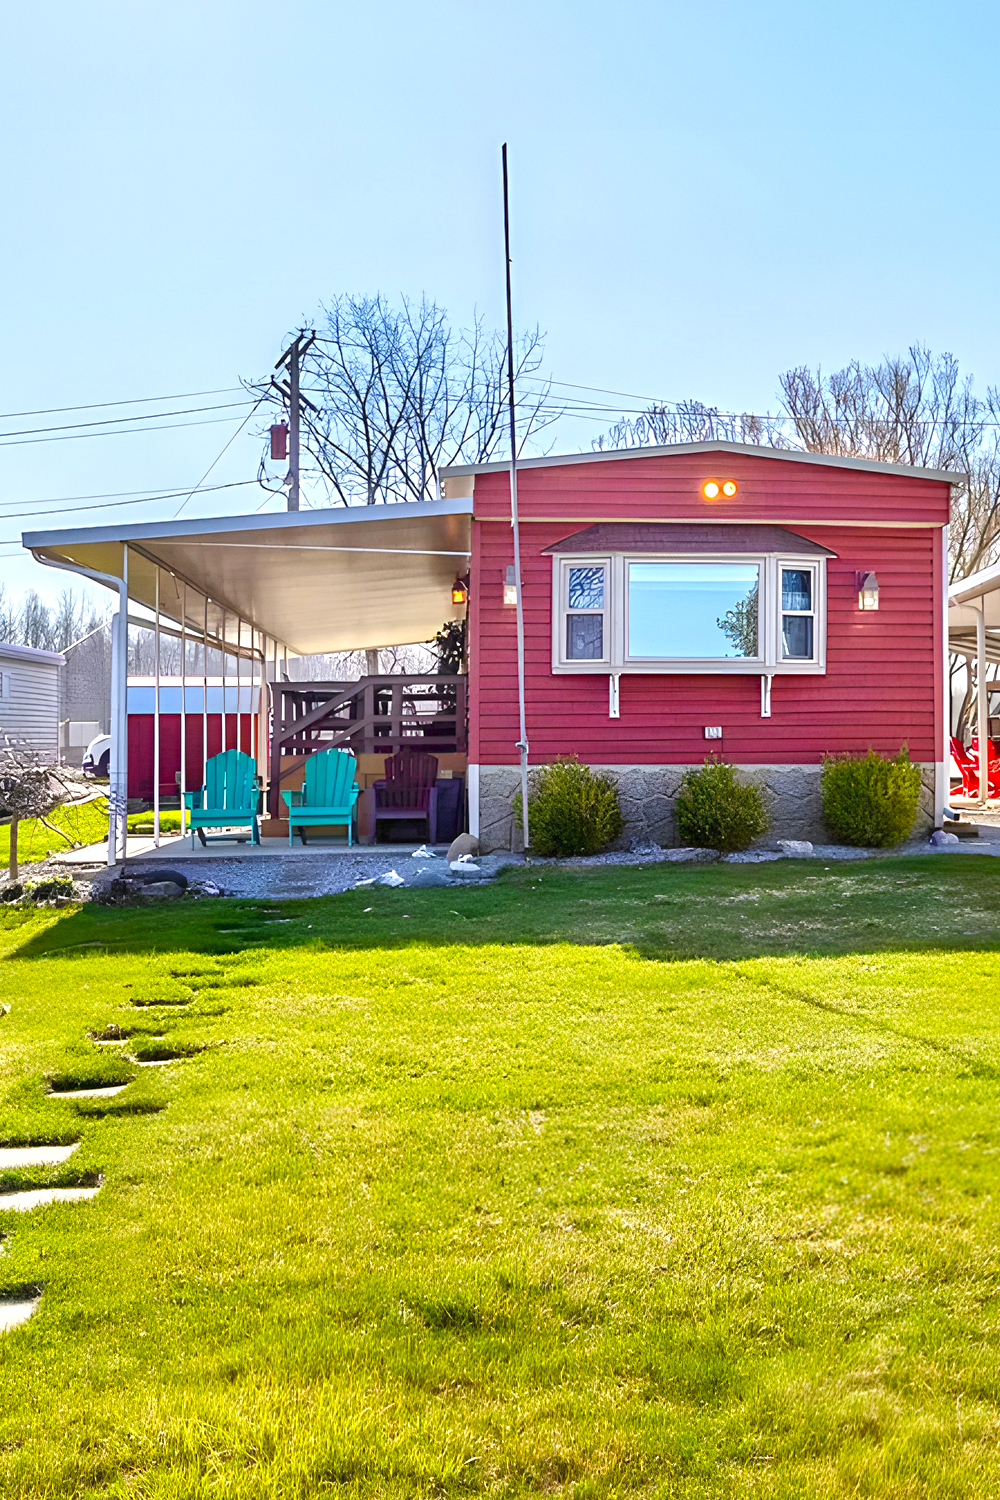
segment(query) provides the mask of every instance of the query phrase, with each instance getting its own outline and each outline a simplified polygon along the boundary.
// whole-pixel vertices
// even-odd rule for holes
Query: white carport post
[[[187,614],[186,601],[187,582],[182,580],[181,629],[181,697],[180,720],[180,780],[179,785],[181,838],[183,838],[185,830],[186,755],[186,696],[187,674]]]
[[[154,847],[158,848],[160,844],[160,734],[161,727],[160,706],[161,633],[160,626],[160,569],[157,565],[155,579],[155,619],[154,642],[154,718],[153,797]]]
[[[126,543],[122,556],[122,575],[119,587],[119,608],[112,620],[111,715],[112,725],[109,771],[109,827],[107,864],[112,867],[126,858],[128,749],[127,688],[128,666],[128,547]]]
[[[987,805],[989,792],[988,777],[989,756],[988,751],[989,728],[988,721],[988,694],[986,676],[986,642],[985,599],[980,599],[976,605],[976,674],[977,712],[978,764],[979,792],[978,805],[983,808]]]

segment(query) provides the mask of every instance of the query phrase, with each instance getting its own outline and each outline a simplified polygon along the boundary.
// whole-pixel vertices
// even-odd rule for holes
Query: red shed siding
[[[938,483],[746,458],[741,462],[768,466],[795,484],[798,515],[811,511],[836,521],[827,478],[832,473],[843,507],[884,525],[798,525],[798,531],[838,554],[828,565],[827,668],[825,675],[775,675],[770,719],[760,718],[760,676],[621,674],[619,719],[608,718],[608,674],[554,675],[551,669],[552,560],[541,551],[570,533],[566,523],[529,519],[561,509],[581,520],[609,514],[608,471],[624,467],[619,462],[525,471],[537,481],[534,489],[519,480],[525,612],[527,717],[533,763],[574,752],[590,764],[695,763],[719,745],[705,742],[704,726],[723,725],[722,753],[737,763],[816,763],[824,753],[875,749],[894,753],[905,739],[915,760],[937,761],[941,754],[941,531],[947,512],[947,486]],[[518,736],[515,611],[502,603],[503,574],[514,556],[509,520],[474,523],[472,561],[470,763],[514,764]],[[685,493],[680,509],[672,498],[678,486],[662,482],[663,464],[681,465],[682,459],[630,460],[626,466],[656,465],[660,478],[641,506],[632,487],[617,494],[611,514],[618,520],[696,514],[691,502],[691,458],[683,458]],[[509,508],[508,477],[494,474],[476,477],[475,515]],[[857,607],[856,574],[875,570],[880,582],[880,611],[862,614]],[[739,514],[774,521],[794,519],[770,494]],[[695,455],[699,479],[716,471],[740,474],[730,456],[722,462]],[[577,477],[600,470],[601,492],[577,488]],[[897,523],[917,515],[919,524],[902,529]]]
[[[919,523],[941,525],[948,521],[949,485],[909,476],[844,469],[807,462],[725,453],[714,453],[612,460],[519,470],[519,504],[524,517],[608,520],[704,519],[721,521],[764,520],[779,524],[808,521],[853,520],[869,524]],[[484,518],[509,516],[509,479],[506,472],[478,474],[475,483],[475,515]],[[732,501],[705,502],[699,491],[702,481],[710,477],[737,479],[740,489]]]

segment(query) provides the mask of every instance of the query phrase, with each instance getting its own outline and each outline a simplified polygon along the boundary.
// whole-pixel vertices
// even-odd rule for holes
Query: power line
[[[191,415],[207,411],[227,410],[249,404],[248,400],[235,403],[225,403],[186,409],[180,409],[157,413],[149,413],[83,423],[65,424],[45,428],[14,430],[7,432],[0,432],[0,439],[53,432],[60,432],[87,428],[108,427],[136,421],[155,420],[163,417]]]
[[[77,432],[55,437],[27,438],[19,438],[12,442],[0,442],[0,447],[28,445],[42,443],[48,443],[113,436],[124,436],[149,432],[157,432],[204,425],[218,425],[232,419],[228,418],[212,418],[205,421],[174,423],[165,423],[159,426],[123,429],[110,432]]]
[[[71,504],[54,511],[42,509],[4,512],[0,519],[14,519],[25,517],[71,514],[84,510],[105,509],[163,501],[186,495],[213,493],[222,490],[258,484],[256,480],[247,480],[200,488],[190,492],[183,488],[177,489],[171,492],[148,494],[141,492],[133,492],[144,498],[132,498],[109,501],[105,500],[92,504]]]
[[[244,418],[210,465],[196,485],[186,497],[175,513],[173,519],[177,519],[188,502],[204,483],[205,480],[246,425],[264,401],[265,397],[261,396]]]
[[[36,415],[49,415],[82,410],[103,409],[130,404],[143,404],[165,400],[188,399],[215,394],[228,394],[244,388],[238,386],[218,389],[141,398],[93,403],[73,406],[6,413],[0,413],[0,421]]]

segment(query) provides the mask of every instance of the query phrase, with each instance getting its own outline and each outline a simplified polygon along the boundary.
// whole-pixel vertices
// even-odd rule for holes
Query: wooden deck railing
[[[309,754],[335,747],[351,748],[355,754],[392,754],[407,744],[434,752],[464,752],[467,748],[467,712],[466,675],[368,676],[352,682],[279,682],[272,684],[272,724],[268,807],[272,818],[281,815],[280,782],[301,768]],[[294,764],[281,766],[291,756]]]

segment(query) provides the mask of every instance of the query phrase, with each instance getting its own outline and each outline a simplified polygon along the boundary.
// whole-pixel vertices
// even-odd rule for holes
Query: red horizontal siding
[[[838,554],[828,562],[827,670],[824,675],[774,676],[771,719],[760,718],[760,676],[623,674],[620,683],[620,719],[608,719],[608,674],[556,675],[551,670],[551,558],[542,551],[566,533],[563,524],[525,520],[521,531],[525,605],[526,712],[533,764],[573,752],[592,764],[695,763],[719,744],[704,739],[704,726],[722,724],[724,756],[742,763],[814,763],[824,754],[873,748],[894,753],[905,739],[915,760],[938,760],[941,698],[941,533],[935,526],[906,529],[814,525],[801,533]],[[478,522],[473,525],[470,651],[470,762],[484,764],[514,764],[518,734],[515,610],[502,604],[504,574],[513,557],[510,523]],[[856,575],[874,570],[880,583],[880,610],[862,614],[857,608]],[[894,476],[875,476],[879,487],[896,483]],[[504,505],[509,504],[506,475],[502,477]],[[942,521],[940,497],[930,507]],[[899,481],[912,497],[914,481]],[[803,467],[804,477],[827,473]],[[566,471],[532,471],[547,476]],[[924,488],[944,490],[923,480]]]
[[[565,518],[590,524],[598,520],[649,521],[681,518],[721,521],[855,520],[865,522],[946,524],[951,487],[945,482],[749,455],[711,453],[609,460],[520,470],[518,481],[519,508],[523,518]],[[485,519],[509,517],[509,475],[495,472],[475,476],[474,514]],[[706,502],[699,491],[703,481],[710,477],[737,479],[739,490],[733,501]]]

